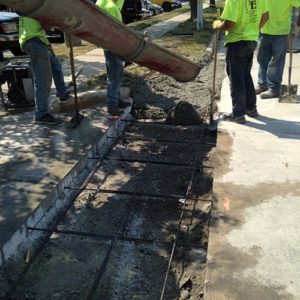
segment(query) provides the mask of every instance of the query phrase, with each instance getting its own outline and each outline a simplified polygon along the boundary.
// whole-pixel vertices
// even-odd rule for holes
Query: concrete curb
[[[78,93],[78,106],[80,109],[85,108],[87,108],[98,104],[107,102],[106,101],[106,90],[100,90],[96,91],[89,91]],[[50,111],[53,113],[61,113],[75,110],[75,99],[74,97],[70,97],[67,101],[62,103],[59,99],[52,100],[50,104]],[[130,98],[130,89],[126,87],[122,87],[120,91],[121,93],[121,97],[122,99],[126,99]]]

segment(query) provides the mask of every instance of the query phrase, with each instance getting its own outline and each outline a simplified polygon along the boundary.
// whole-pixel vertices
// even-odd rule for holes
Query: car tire
[[[153,9],[149,9],[149,10],[152,14],[154,17],[156,15],[156,11]]]
[[[169,12],[172,11],[172,6],[170,2],[164,2],[162,6],[162,7],[165,12]]]

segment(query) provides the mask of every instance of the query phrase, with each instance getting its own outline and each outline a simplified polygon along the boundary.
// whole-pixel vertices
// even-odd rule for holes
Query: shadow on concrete
[[[33,111],[28,112],[9,114],[1,117],[0,148],[0,222],[0,247],[4,244],[46,196],[49,191],[64,177],[73,166],[91,146],[95,140],[100,138],[105,129],[106,113],[103,107],[97,107],[83,110],[84,119],[76,129],[72,129],[68,128],[68,116],[62,116],[66,123],[58,126],[44,125],[38,125],[33,123]]]
[[[293,139],[297,140],[300,139],[300,122],[283,120],[272,118],[261,115],[255,119],[259,122],[253,122],[248,118],[247,122],[243,125],[247,126],[270,133],[280,138],[287,139]]]

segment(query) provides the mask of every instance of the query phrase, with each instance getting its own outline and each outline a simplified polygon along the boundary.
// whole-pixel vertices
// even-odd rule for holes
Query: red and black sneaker
[[[118,107],[108,107],[107,110],[111,118],[112,117],[118,117],[122,115],[123,111],[123,109]]]

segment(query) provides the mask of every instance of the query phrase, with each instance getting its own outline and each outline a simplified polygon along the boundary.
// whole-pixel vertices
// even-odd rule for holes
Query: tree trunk
[[[190,0],[191,14],[191,20],[194,21],[197,17],[197,0]]]

